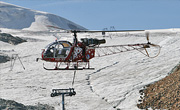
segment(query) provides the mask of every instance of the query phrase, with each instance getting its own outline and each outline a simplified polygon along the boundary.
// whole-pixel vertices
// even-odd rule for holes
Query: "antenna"
[[[17,55],[19,54],[12,54],[11,61],[11,70],[10,68],[11,72],[13,68],[16,60],[18,57],[18,59],[20,62],[24,70],[25,70],[25,68],[21,61],[19,56]]]
[[[110,26],[110,31],[115,31],[116,30],[114,26]]]
[[[105,37],[105,31],[108,31],[108,28],[103,28],[103,32],[102,33],[103,37]]]
[[[65,110],[65,96],[64,98],[65,94],[67,96],[71,96],[76,95],[76,91],[75,93],[74,88],[70,88],[68,89],[52,89],[51,97],[55,97],[56,96],[62,95],[62,110]]]
[[[110,26],[110,31],[116,31],[116,30],[114,26]],[[113,36],[112,32],[110,35],[110,39],[111,38],[113,38],[111,36]],[[117,36],[117,32],[115,34],[115,36]]]

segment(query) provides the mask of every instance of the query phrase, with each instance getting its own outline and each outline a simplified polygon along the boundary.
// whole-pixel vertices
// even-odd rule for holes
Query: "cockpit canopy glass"
[[[70,51],[72,44],[70,42],[66,41],[58,41],[54,42],[50,44],[47,46],[46,46],[44,54],[43,54],[45,58],[66,58],[68,55]]]

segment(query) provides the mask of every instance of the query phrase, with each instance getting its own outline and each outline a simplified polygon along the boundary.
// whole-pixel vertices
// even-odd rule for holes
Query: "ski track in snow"
[[[104,67],[100,69],[99,69],[96,71],[90,74],[88,74],[86,79],[89,86],[90,90],[94,93],[99,97],[103,99],[102,100],[106,102],[112,106],[114,105],[112,105],[105,100],[106,98],[107,97],[103,97],[103,98],[99,96],[101,95],[97,94],[93,88],[93,85],[91,85],[91,75],[94,74],[95,74],[101,71],[102,70],[108,69],[109,68],[119,63],[120,62],[116,62],[112,64]],[[116,107],[116,106],[115,105],[115,107]]]
[[[93,87],[91,84],[90,78],[92,74],[95,74],[101,71],[102,70],[108,69],[109,68],[119,63],[120,62],[116,62],[112,64],[104,67],[100,69],[99,69],[96,71],[90,74],[88,74],[86,79],[88,83],[89,86],[90,84],[90,89],[93,93],[94,92]],[[99,95],[98,94],[98,96],[99,96]]]

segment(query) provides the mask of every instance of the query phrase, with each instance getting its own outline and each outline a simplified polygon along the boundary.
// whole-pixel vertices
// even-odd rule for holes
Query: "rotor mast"
[[[78,40],[77,39],[77,32],[78,31],[74,30],[72,31],[74,35],[73,34],[74,38],[73,41],[74,45],[77,45]]]

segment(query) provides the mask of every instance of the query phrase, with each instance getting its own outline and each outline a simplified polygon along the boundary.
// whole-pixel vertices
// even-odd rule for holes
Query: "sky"
[[[180,28],[180,0],[1,0],[1,1],[20,6],[36,10],[47,12],[58,15],[76,23],[88,29],[93,30],[101,30],[105,28],[109,28],[113,27],[117,30],[134,29],[138,30],[139,29],[143,30],[144,29],[161,29],[176,28]]]

